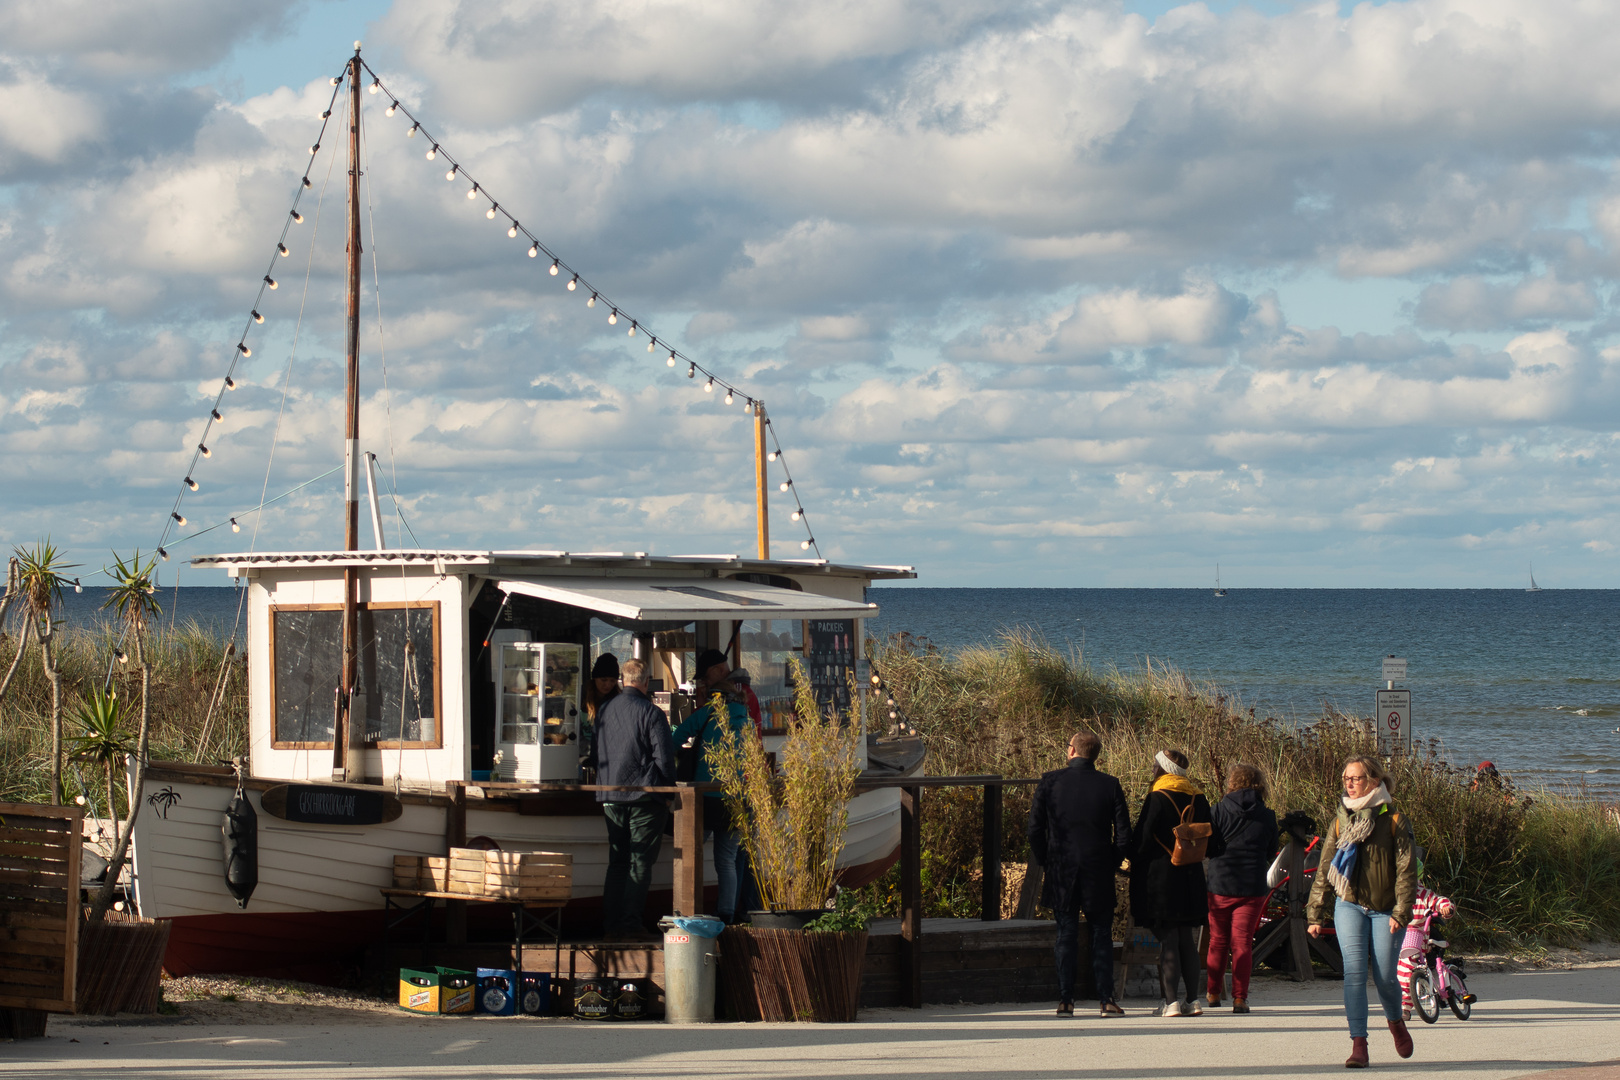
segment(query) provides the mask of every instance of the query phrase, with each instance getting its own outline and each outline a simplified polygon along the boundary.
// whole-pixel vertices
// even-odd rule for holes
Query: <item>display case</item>
[[[495,775],[505,781],[578,781],[580,765],[580,717],[582,702],[584,647],[576,644],[525,642],[502,643],[494,673],[497,686],[497,729]]]

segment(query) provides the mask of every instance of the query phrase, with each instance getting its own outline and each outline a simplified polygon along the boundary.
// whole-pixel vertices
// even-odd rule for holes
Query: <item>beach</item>
[[[1214,1010],[1199,1018],[1154,1019],[1146,1001],[1127,1000],[1127,1017],[1104,1022],[1083,1008],[1075,1019],[1057,1019],[1048,1006],[934,1006],[919,1010],[864,1010],[854,1025],[736,1024],[673,1026],[653,1022],[612,1025],[563,1019],[419,1017],[377,1002],[310,1004],[293,994],[287,1002],[213,1001],[168,1018],[53,1018],[47,1038],[0,1047],[0,1076],[55,1078],[144,1075],[191,1078],[367,1078],[507,1077],[594,1078],[628,1072],[641,1079],[740,1076],[795,1080],[851,1075],[973,1080],[980,1077],[1192,1077],[1209,1080],[1336,1073],[1348,1048],[1338,981],[1295,982],[1264,976],[1254,983],[1254,1012],[1242,1017]],[[1542,968],[1518,964],[1470,976],[1480,999],[1467,1023],[1445,1014],[1435,1026],[1413,1023],[1416,1056],[1402,1063],[1381,1030],[1371,1039],[1373,1066],[1384,1076],[1463,1075],[1485,1079],[1555,1075],[1561,1080],[1613,1080],[1620,1075],[1620,1006],[1613,991],[1620,974],[1620,946],[1599,946],[1583,954],[1557,953]]]

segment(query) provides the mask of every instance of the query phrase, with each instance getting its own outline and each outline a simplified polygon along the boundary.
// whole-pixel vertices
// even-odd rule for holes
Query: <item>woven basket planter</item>
[[[76,1011],[81,1014],[108,1015],[119,1013],[155,1013],[161,997],[160,981],[163,961],[171,925],[168,920],[154,920],[110,910],[101,924],[80,929],[76,994]]]
[[[810,932],[799,930],[761,930],[732,927],[721,936],[721,970],[731,1014],[744,1021],[773,1021],[852,1022],[856,1017],[868,935],[864,933]]]

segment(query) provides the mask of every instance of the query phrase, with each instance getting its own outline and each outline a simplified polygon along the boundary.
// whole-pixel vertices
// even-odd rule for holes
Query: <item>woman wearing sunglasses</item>
[[[1330,915],[1343,958],[1345,1008],[1353,1049],[1345,1064],[1349,1068],[1365,1068],[1369,1062],[1367,1045],[1369,1006],[1366,987],[1368,964],[1399,1057],[1410,1057],[1414,1048],[1403,1019],[1397,968],[1403,927],[1411,920],[1417,888],[1417,869],[1410,823],[1393,807],[1384,766],[1375,756],[1351,757],[1343,769],[1344,794],[1336,819],[1323,838],[1320,866],[1313,883],[1308,907],[1309,933],[1319,938]]]

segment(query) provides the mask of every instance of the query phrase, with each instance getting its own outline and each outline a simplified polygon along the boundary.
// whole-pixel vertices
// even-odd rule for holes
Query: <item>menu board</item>
[[[850,709],[850,676],[856,664],[855,619],[838,620],[809,620],[806,644],[806,662],[812,689],[818,702],[824,710],[834,708],[842,715]]]

